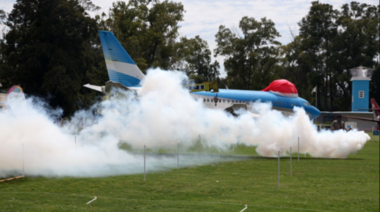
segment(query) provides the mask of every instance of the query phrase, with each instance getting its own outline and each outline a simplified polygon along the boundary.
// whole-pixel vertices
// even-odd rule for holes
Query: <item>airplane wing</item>
[[[88,84],[87,84],[83,85],[83,86],[93,90],[97,90],[96,91],[104,93],[104,89],[101,87],[105,87],[103,86],[99,86]]]
[[[260,115],[255,113],[253,113],[249,111],[247,111],[249,115],[250,114],[253,118],[260,118]]]

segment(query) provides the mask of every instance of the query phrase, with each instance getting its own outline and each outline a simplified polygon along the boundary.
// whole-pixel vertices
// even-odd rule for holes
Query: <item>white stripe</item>
[[[96,195],[95,198],[92,200],[86,203],[87,204],[89,204],[97,199]]]
[[[298,97],[298,94],[296,93],[284,93],[277,91],[273,91],[271,90],[269,91],[278,95],[289,97]]]
[[[244,206],[246,207],[239,212],[241,212],[245,211],[247,209],[247,205]]]
[[[108,70],[109,69],[116,71],[120,73],[126,74],[130,76],[135,77],[141,80],[145,79],[144,78],[144,75],[138,67],[137,65],[121,62],[109,60],[106,60],[106,65]]]

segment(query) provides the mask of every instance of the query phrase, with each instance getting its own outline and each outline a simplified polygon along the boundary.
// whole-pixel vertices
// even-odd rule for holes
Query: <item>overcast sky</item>
[[[217,32],[220,25],[224,25],[227,27],[238,27],[239,22],[243,16],[253,17],[258,20],[264,17],[271,19],[274,23],[281,36],[278,40],[283,44],[288,44],[291,40],[291,36],[289,31],[289,27],[298,33],[298,27],[297,23],[307,14],[312,2],[311,0],[255,0],[251,1],[237,0],[188,0],[178,1],[174,1],[183,3],[185,11],[184,21],[180,23],[180,36],[184,36],[192,38],[198,35],[203,39],[207,41],[211,50],[215,49],[216,45],[214,36]],[[108,15],[108,10],[114,1],[106,0],[92,0],[94,4],[103,8],[96,13],[106,12]],[[340,9],[341,5],[352,2],[348,0],[323,0],[319,2],[332,4],[335,9]],[[7,12],[12,10],[15,0],[1,0],[0,4],[0,8]],[[379,4],[378,0],[361,0],[357,2],[375,5]],[[218,59],[221,63],[223,61]]]

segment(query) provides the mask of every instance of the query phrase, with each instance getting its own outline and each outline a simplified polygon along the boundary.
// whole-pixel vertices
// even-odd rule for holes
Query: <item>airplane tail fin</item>
[[[99,35],[103,51],[109,78],[111,81],[119,83],[127,87],[137,87],[141,86],[141,82],[144,78],[144,75],[120,43],[117,39],[112,32],[104,31],[99,31]]]
[[[374,116],[375,119],[380,116],[380,109],[375,99],[373,98],[371,98],[371,103],[374,114],[375,118]]]

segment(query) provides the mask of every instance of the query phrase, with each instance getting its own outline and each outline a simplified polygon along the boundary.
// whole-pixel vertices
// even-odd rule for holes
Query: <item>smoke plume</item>
[[[260,155],[268,157],[276,157],[279,150],[282,157],[287,155],[290,147],[296,152],[300,138],[300,153],[307,153],[314,157],[333,158],[345,158],[349,155],[359,151],[370,138],[365,132],[353,130],[349,132],[341,131],[317,131],[316,126],[312,124],[304,110],[296,107],[294,115],[286,117],[277,111],[271,110],[271,105],[267,103],[254,103],[249,106],[250,111],[257,113],[261,116],[255,119],[248,113],[244,112],[238,117],[234,117],[224,111],[206,108],[201,101],[194,99],[187,90],[183,88],[183,82],[187,82],[188,78],[182,72],[171,72],[156,70],[150,70],[144,81],[142,89],[136,94],[130,91],[119,91],[93,106],[91,110],[78,112],[62,127],[54,123],[51,112],[45,109],[42,102],[37,102],[31,98],[24,100],[16,100],[8,102],[10,109],[0,112],[0,177],[22,171],[22,161],[24,156],[25,173],[31,175],[58,176],[99,176],[138,173],[142,172],[142,155],[128,152],[119,148],[121,141],[131,146],[133,150],[141,150],[145,144],[148,147],[180,142],[181,146],[190,146],[201,136],[205,145],[221,149],[228,149],[231,145],[242,144],[249,146],[257,146],[256,150]],[[147,164],[150,171],[163,170],[177,166],[172,157],[167,157],[151,158]],[[181,164],[187,166],[215,161],[211,158],[198,159],[194,158],[182,159]],[[100,116],[94,116],[92,112],[96,108],[102,111]]]

